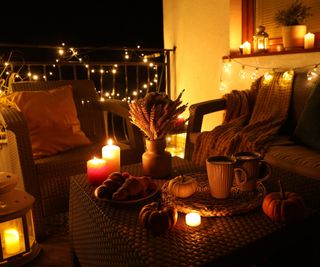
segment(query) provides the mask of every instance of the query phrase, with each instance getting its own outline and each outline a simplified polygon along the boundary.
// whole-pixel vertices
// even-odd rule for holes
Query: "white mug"
[[[234,180],[236,181],[236,185],[241,185],[247,182],[247,174],[245,170],[239,167],[236,167],[236,159],[232,157],[224,156],[212,156],[206,159],[206,166],[208,179],[211,195],[215,198],[220,199],[224,199],[229,197]],[[238,179],[235,173],[241,173],[242,181]]]

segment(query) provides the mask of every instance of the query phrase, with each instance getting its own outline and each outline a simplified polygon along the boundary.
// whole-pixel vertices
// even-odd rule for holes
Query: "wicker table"
[[[240,266],[255,263],[269,257],[272,253],[295,241],[300,239],[310,233],[315,224],[319,223],[317,212],[308,217],[304,222],[298,225],[288,226],[272,222],[262,212],[260,208],[239,216],[202,218],[201,226],[194,228],[187,226],[184,221],[185,215],[180,213],[176,227],[165,235],[156,236],[149,232],[139,223],[138,216],[142,204],[133,206],[114,206],[97,199],[93,196],[95,187],[88,184],[85,174],[72,177],[70,187],[70,200],[69,213],[70,233],[75,254],[83,267],[91,266],[198,266],[202,265],[227,266]],[[173,158],[173,165],[175,173],[189,173],[202,171],[198,167],[187,161],[177,158]],[[136,175],[141,175],[141,164],[124,166],[124,170]],[[156,180],[159,185],[164,183],[164,180]]]

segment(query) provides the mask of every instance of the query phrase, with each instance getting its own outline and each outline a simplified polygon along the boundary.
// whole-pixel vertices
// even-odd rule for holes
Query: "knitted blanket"
[[[214,155],[231,155],[234,153],[244,151],[254,151],[263,154],[272,138],[278,131],[282,123],[286,120],[290,103],[293,77],[293,72],[289,74],[280,72],[274,72],[271,80],[262,76],[254,82],[249,90],[237,91],[235,90],[230,93],[223,96],[226,101],[226,108],[222,125],[216,127],[211,131],[202,132],[197,139],[192,159],[195,163],[204,166],[207,158]]]

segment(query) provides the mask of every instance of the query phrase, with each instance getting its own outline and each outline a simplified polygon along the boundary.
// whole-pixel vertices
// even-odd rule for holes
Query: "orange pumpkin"
[[[157,234],[161,234],[166,232],[174,227],[177,221],[178,215],[177,209],[176,208],[163,205],[160,201],[156,202],[153,202],[144,206],[141,210],[139,214],[139,218],[141,222],[146,228],[151,230],[153,233]]]
[[[277,222],[282,222],[286,223],[295,222],[300,220],[304,218],[306,209],[304,202],[302,198],[299,194],[292,192],[285,192],[279,180],[280,192],[273,192],[266,195],[263,201],[262,206],[263,211],[268,217]]]
[[[182,198],[186,198],[192,195],[196,191],[197,187],[197,182],[194,178],[190,176],[180,175],[170,180],[168,185],[168,189],[174,196]]]

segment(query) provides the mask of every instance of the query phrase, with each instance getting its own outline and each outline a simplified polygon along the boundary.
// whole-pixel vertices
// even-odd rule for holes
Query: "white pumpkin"
[[[194,178],[190,176],[180,175],[170,180],[168,185],[168,189],[174,196],[182,198],[186,198],[192,195],[196,191],[197,187],[197,182]]]

